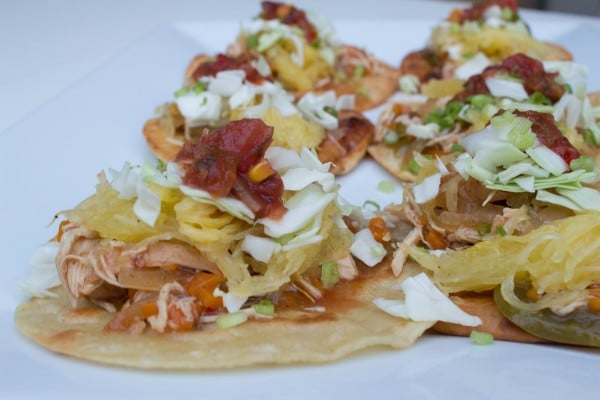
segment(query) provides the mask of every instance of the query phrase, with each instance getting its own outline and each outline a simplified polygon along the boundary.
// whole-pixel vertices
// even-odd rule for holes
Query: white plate
[[[254,398],[363,398],[374,396],[385,398],[436,398],[440,397],[495,398],[525,397],[532,398],[560,398],[597,393],[598,351],[556,346],[532,345],[496,342],[491,346],[474,346],[468,339],[436,336],[423,337],[412,349],[397,351],[384,349],[364,352],[332,364],[315,366],[266,367],[209,373],[163,373],[125,370],[94,365],[67,358],[48,352],[20,336],[12,323],[14,309],[22,299],[16,283],[29,273],[28,258],[34,249],[53,235],[56,228],[47,226],[56,211],[73,206],[94,190],[96,173],[108,167],[119,168],[125,160],[136,162],[152,159],[140,133],[144,121],[151,116],[155,107],[168,99],[180,84],[182,71],[192,55],[202,52],[216,53],[234,38],[238,25],[236,21],[198,24],[189,23],[163,27],[151,33],[106,65],[64,92],[0,137],[0,158],[2,266],[0,272],[0,398],[163,398],[178,391],[187,397]],[[340,37],[347,42],[365,46],[377,55],[396,65],[407,51],[423,47],[431,26],[438,20],[427,16],[420,19],[371,21],[337,21],[336,26]],[[600,56],[596,49],[600,26],[597,20],[585,20],[548,14],[541,18],[536,14],[528,19],[536,35],[563,44],[572,50],[577,60],[591,66],[589,88],[600,91],[600,73],[592,67],[600,65]],[[394,201],[392,195],[384,195],[376,190],[377,183],[389,177],[372,163],[365,162],[353,175],[341,180],[343,195],[359,205],[369,198],[384,203]]]

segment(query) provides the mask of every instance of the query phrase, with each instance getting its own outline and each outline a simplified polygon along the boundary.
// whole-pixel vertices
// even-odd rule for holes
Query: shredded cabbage
[[[28,295],[34,297],[56,297],[56,294],[47,290],[53,287],[60,285],[61,281],[58,275],[55,261],[59,246],[58,242],[53,241],[45,244],[36,249],[30,258],[29,263],[33,268],[28,278],[20,284],[21,289]]]
[[[477,317],[469,315],[463,311],[457,306],[433,284],[425,273],[421,273],[417,275],[406,279],[399,285],[405,296],[403,300],[395,299],[375,298],[373,301],[375,305],[387,313],[399,317],[416,321],[441,321],[469,326],[476,326],[481,324],[481,320]]]
[[[386,251],[382,244],[376,241],[368,228],[364,228],[356,233],[354,236],[354,240],[350,248],[352,254],[368,266],[372,267],[382,261],[386,254]]]

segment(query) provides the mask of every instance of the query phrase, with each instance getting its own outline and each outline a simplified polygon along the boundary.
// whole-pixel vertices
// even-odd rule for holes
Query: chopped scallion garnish
[[[507,111],[506,111],[501,114],[494,117],[490,120],[490,124],[494,127],[498,128],[502,128],[506,127],[511,126],[514,121],[514,120],[518,117],[511,112]]]
[[[294,238],[294,234],[293,233],[289,233],[275,239],[276,242],[281,245],[285,245],[286,244]]]
[[[478,345],[488,345],[492,344],[494,339],[492,335],[488,333],[475,330],[472,330],[470,334],[470,338],[472,342]]]
[[[188,93],[189,91],[190,90],[186,87],[183,87],[174,92],[174,96],[177,98],[178,98]]]
[[[339,281],[339,274],[338,267],[337,263],[333,262],[325,262],[322,264],[321,275],[321,282],[324,288],[328,289],[336,285]]]
[[[357,79],[361,78],[364,74],[365,70],[365,68],[363,64],[357,64],[355,67],[353,74],[353,79]]]
[[[376,210],[380,210],[381,209],[380,205],[376,202],[372,200],[366,200],[363,204],[362,208],[367,208],[367,206],[370,206]]]
[[[236,312],[219,315],[216,319],[216,323],[217,327],[221,329],[228,328],[239,325],[247,321],[248,317],[246,312],[240,310]]]
[[[491,232],[491,224],[483,222],[482,222],[478,224],[477,223],[476,230],[478,234],[478,235],[482,237]]]
[[[385,180],[378,183],[378,190],[381,192],[386,193],[390,193],[394,192],[395,188],[395,184],[393,181]]]
[[[256,48],[258,45],[258,36],[256,35],[250,35],[246,36],[246,46],[249,48]]]
[[[515,14],[512,9],[508,7],[504,7],[502,10],[501,15],[502,19],[509,22],[514,20],[515,16]]]
[[[506,236],[507,234],[506,230],[501,226],[498,226],[496,229],[496,233],[501,236]]]
[[[195,94],[199,94],[206,91],[206,86],[204,82],[200,81],[199,80],[194,88],[194,92]]]
[[[425,124],[432,123],[439,125],[440,129],[444,129],[449,128],[455,125],[459,114],[464,105],[462,102],[455,101],[451,101],[446,104],[445,110],[437,109],[425,117],[424,122]]]
[[[337,118],[338,116],[338,112],[334,107],[328,106],[324,106],[323,109],[324,111],[333,116]]]
[[[400,137],[400,136],[397,131],[391,130],[387,130],[384,135],[383,138],[383,142],[387,144],[394,144],[398,142]]]
[[[271,301],[267,299],[262,299],[259,303],[252,305],[252,306],[256,313],[263,315],[269,316],[273,316],[274,314],[274,305]]]
[[[594,160],[590,157],[586,156],[580,156],[579,158],[575,159],[570,162],[570,166],[571,170],[576,170],[581,169],[585,170],[589,172],[593,172],[595,169],[595,164]]]
[[[452,145],[450,150],[452,154],[453,153],[461,153],[465,151],[464,147],[461,145],[456,143]]]
[[[362,87],[355,89],[355,94],[360,95],[367,96],[368,94],[368,90],[366,88]]]
[[[563,84],[562,86],[565,90],[567,93],[572,94],[573,92],[572,86],[567,83]]]
[[[589,129],[583,129],[581,133],[583,137],[584,142],[592,145],[597,146],[600,144],[596,140],[596,136],[592,130],[592,129],[587,128]]]
[[[540,105],[547,105],[552,106],[552,102],[542,93],[537,91],[530,95],[528,102],[533,104]]]
[[[484,94],[475,94],[477,95],[470,96],[468,100],[471,105],[475,108],[479,110],[483,109],[483,107],[494,102],[492,96]]]
[[[408,170],[415,175],[417,175],[419,171],[421,166],[419,164],[415,159],[413,159],[409,161],[408,166]]]
[[[160,171],[165,171],[166,169],[167,164],[162,160],[161,159],[157,159],[157,164],[156,169]]]
[[[536,138],[535,134],[531,130],[532,123],[529,119],[525,118],[518,117],[514,119],[509,132],[508,137],[509,141],[520,150],[524,150],[534,145]]]

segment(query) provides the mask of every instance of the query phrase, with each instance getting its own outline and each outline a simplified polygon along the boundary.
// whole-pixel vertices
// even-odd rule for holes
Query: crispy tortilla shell
[[[338,291],[332,290],[330,301],[324,312],[300,308],[278,309],[276,319],[252,319],[241,325],[225,329],[218,329],[212,324],[200,330],[177,333],[164,333],[149,332],[139,335],[104,331],[104,326],[112,317],[111,313],[90,304],[84,304],[75,310],[71,308],[63,288],[53,290],[58,294],[57,298],[33,299],[17,307],[14,321],[23,334],[43,346],[55,352],[98,363],[143,369],[196,370],[231,368],[260,364],[321,363],[333,361],[363,349],[378,347],[407,348],[433,323],[408,321],[388,315],[373,305],[372,299],[380,296],[397,297],[399,292],[394,286],[399,282],[391,273],[391,269],[388,265],[373,270],[367,278],[341,282]]]
[[[482,321],[482,325],[475,328],[469,327],[443,322],[436,323],[432,329],[437,332],[449,335],[462,336],[469,336],[473,329],[478,331],[490,333],[497,340],[530,343],[537,343],[546,342],[545,340],[534,336],[523,330],[504,317],[496,307],[491,293],[483,293],[479,294],[471,293],[462,293],[460,294],[451,296],[451,300],[464,311],[472,315],[478,316]]]
[[[355,95],[355,109],[359,111],[365,111],[370,110],[385,103],[385,101],[393,95],[398,87],[399,71],[390,67],[388,68],[379,68],[383,71],[376,75],[371,75],[365,76],[359,79],[351,79],[343,81],[336,81],[322,89],[317,90],[323,92],[329,90],[334,90],[337,96],[348,95]]]
[[[368,154],[380,165],[383,167],[394,176],[401,180],[409,182],[413,182],[416,180],[416,176],[404,168],[404,155],[406,151],[406,147],[401,147],[397,148],[381,142],[370,145],[367,149]]]
[[[150,149],[155,156],[161,160],[165,161],[165,162],[174,160],[181,148],[184,141],[184,135],[176,133],[174,138],[169,139],[169,137],[161,126],[159,118],[151,118],[145,124],[143,130],[143,134]]]

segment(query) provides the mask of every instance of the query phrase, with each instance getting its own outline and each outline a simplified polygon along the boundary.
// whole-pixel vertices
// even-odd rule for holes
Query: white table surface
[[[257,13],[260,1],[228,0],[144,0],[116,0],[94,1],[59,0],[39,1],[26,0],[22,1],[0,1],[0,134],[59,93],[106,63],[157,27],[179,21],[241,20]],[[445,16],[455,3],[446,1],[437,3],[405,0],[370,1],[367,7],[364,2],[336,0],[300,0],[295,3],[306,9],[316,9],[329,18],[342,19],[378,19],[441,17]],[[532,16],[558,14],[528,12]]]

